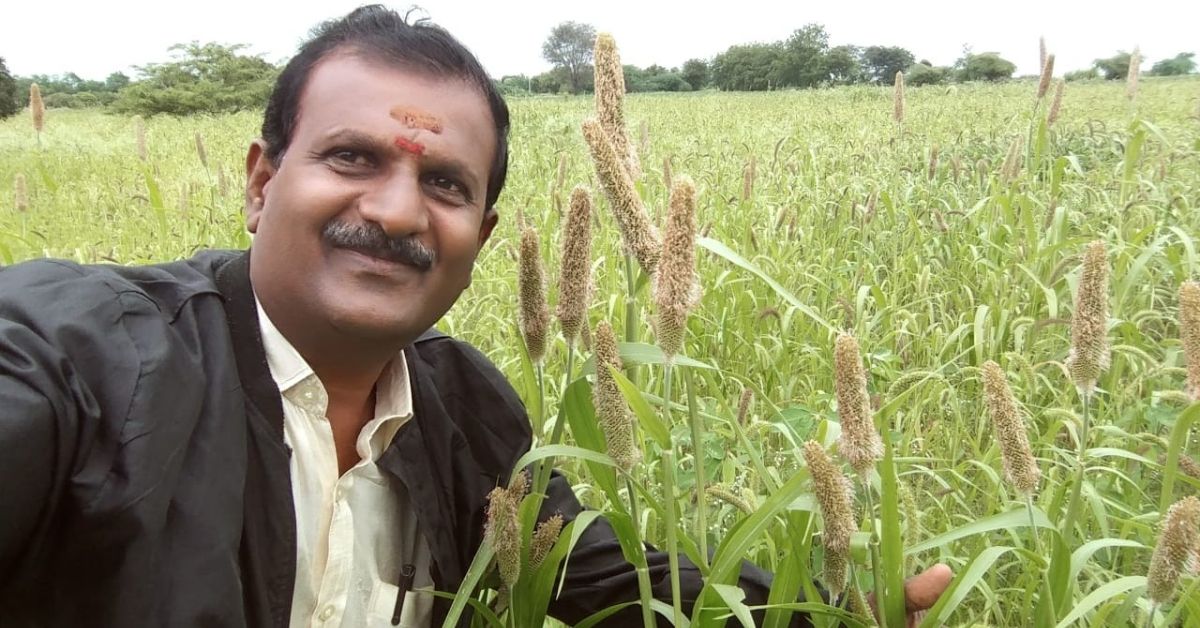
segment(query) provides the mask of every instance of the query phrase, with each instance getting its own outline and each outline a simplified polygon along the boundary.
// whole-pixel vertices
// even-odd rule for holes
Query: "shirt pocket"
[[[429,588],[424,587],[405,592],[404,604],[398,628],[426,628],[430,626],[434,596]],[[373,628],[395,628],[391,622],[400,590],[398,586],[383,582],[376,582],[368,608],[368,627]]]

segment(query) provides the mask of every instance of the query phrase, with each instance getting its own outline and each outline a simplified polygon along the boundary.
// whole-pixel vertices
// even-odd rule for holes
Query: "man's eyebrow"
[[[377,136],[354,129],[346,128],[340,128],[324,136],[323,141],[327,143],[337,143],[346,144],[358,148],[367,148],[379,152],[386,152],[392,150],[390,142]]]

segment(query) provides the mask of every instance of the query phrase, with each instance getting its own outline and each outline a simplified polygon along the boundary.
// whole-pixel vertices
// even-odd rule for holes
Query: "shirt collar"
[[[281,394],[285,394],[312,376],[323,395],[324,389],[312,368],[272,322],[255,294],[255,301],[264,349],[271,374]],[[375,419],[385,419],[411,416],[412,411],[411,387],[404,353],[402,349],[383,370],[376,384],[376,398]]]

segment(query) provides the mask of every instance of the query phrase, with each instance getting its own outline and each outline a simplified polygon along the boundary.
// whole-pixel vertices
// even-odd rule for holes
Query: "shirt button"
[[[336,497],[339,501],[345,499],[346,493],[345,488],[338,488],[336,491]]]
[[[334,612],[334,608],[331,606],[327,606],[319,613],[319,619],[322,621],[327,621],[333,616]]]

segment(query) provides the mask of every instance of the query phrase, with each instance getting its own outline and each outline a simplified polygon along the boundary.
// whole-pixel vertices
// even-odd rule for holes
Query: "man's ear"
[[[264,204],[268,185],[275,172],[275,168],[266,154],[266,142],[260,138],[250,144],[246,157],[245,217],[247,230],[251,233],[255,233],[259,222]]]
[[[495,227],[498,223],[498,213],[494,206],[485,210],[480,229],[477,249],[481,250],[490,237]]]

